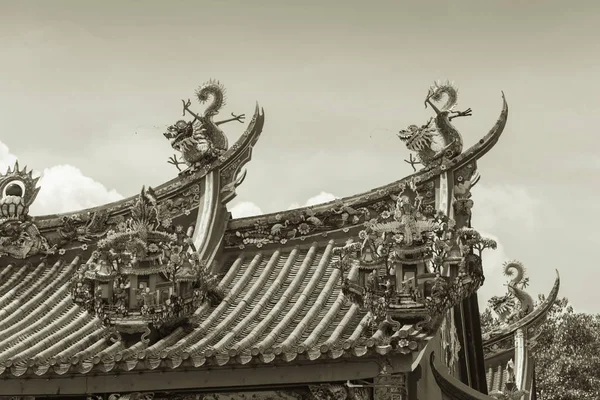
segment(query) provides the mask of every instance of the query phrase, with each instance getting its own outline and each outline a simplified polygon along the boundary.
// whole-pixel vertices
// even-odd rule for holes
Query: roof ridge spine
[[[347,349],[348,348],[352,346],[360,337],[364,329],[369,323],[369,322],[372,317],[372,316],[371,312],[367,312],[363,317],[349,338],[345,341],[343,346]]]
[[[85,325],[78,329],[72,332],[67,336],[62,338],[49,347],[40,352],[32,359],[35,364],[41,364],[47,362],[52,356],[57,354],[71,346],[77,338],[81,335],[86,335],[92,331],[98,329],[97,319],[89,319]]]
[[[68,276],[69,278],[72,271],[73,271],[80,257],[76,257],[59,275],[55,280],[40,291],[33,297],[28,300],[15,310],[8,317],[3,317],[1,313],[7,309],[0,310],[0,331],[6,325],[12,325],[14,320],[17,318],[25,316],[29,317],[31,311],[35,308],[36,310],[31,313],[38,315],[42,311],[38,307],[34,307],[39,300],[44,298],[58,286],[61,291],[61,285],[65,285],[65,281]],[[36,290],[45,282],[38,281],[33,286]],[[60,263],[62,268],[62,262],[60,259],[56,264]]]
[[[26,287],[32,280],[40,278],[41,271],[46,269],[45,263],[41,263],[23,279],[0,297],[0,309],[4,308],[6,305],[11,303],[11,297],[13,297],[12,301],[15,301],[14,297],[19,298],[24,297],[22,293],[19,293],[23,287]],[[28,290],[26,288],[25,292],[33,290],[30,285]]]
[[[319,312],[324,308],[326,302],[332,294],[338,282],[340,274],[340,269],[332,269],[332,272],[327,281],[323,289],[319,294],[316,300],[312,303],[311,307],[299,323],[285,341],[280,346],[287,352],[301,337],[313,320],[318,317]],[[303,352],[305,348],[302,343],[298,349],[298,352]],[[332,255],[330,254],[327,261],[327,267],[329,267]],[[329,309],[328,315],[332,311],[334,307]]]
[[[252,319],[250,317],[260,313],[264,308],[274,294],[281,289],[283,282],[289,275],[297,259],[299,252],[299,248],[295,247],[289,254],[282,270],[273,284],[254,309],[255,314],[251,314],[247,318]],[[266,325],[265,321],[269,320],[268,316],[264,319],[253,330],[240,341],[235,344],[230,350],[233,352],[238,353],[244,349],[256,339],[257,335],[261,333],[263,329],[259,329],[261,324]],[[219,343],[214,348],[227,345]],[[305,258],[309,256],[310,249]],[[245,328],[241,322],[238,326],[243,326]],[[298,276],[297,273],[295,280]],[[233,340],[234,336],[230,339]],[[285,291],[283,296],[285,296]],[[224,338],[222,342],[226,339]]]
[[[166,337],[160,340],[148,348],[147,352],[152,355],[161,351],[176,343],[180,340],[187,334],[182,327],[179,327]],[[217,286],[218,289],[225,290],[229,285],[239,270],[243,262],[244,253],[241,253],[232,264],[225,275],[221,280]],[[211,307],[209,303],[205,302],[200,305],[191,318],[197,320],[204,316]]]
[[[0,353],[8,347],[12,346],[14,342],[25,336],[35,334],[38,327],[43,326],[49,320],[53,320],[58,314],[58,319],[62,318],[69,310],[76,310],[77,308],[73,306],[72,308],[67,307],[70,303],[68,297],[63,297],[63,299],[52,307],[50,311],[46,312],[42,318],[25,327],[23,331],[19,330],[20,326],[28,323],[27,319],[23,319],[14,325],[14,330],[11,325],[11,334],[0,341]],[[67,292],[67,287],[58,292],[56,298],[61,297],[62,292]]]
[[[93,319],[88,319],[86,322],[86,317],[93,318],[86,311],[80,310],[69,323],[61,327],[56,327],[53,333],[40,341],[29,347],[23,352],[13,355],[12,360],[24,360],[39,352],[42,349],[56,345],[60,346],[66,341],[70,339],[72,335],[77,333],[89,324],[96,323]]]
[[[14,264],[10,264],[1,270],[0,271],[0,282],[4,280],[5,276],[6,275],[13,272],[11,271],[16,268]]]
[[[306,340],[300,345],[300,348],[307,349],[313,347],[325,330],[330,325],[332,321],[339,312],[345,300],[345,296],[340,290],[338,295],[332,306],[329,309],[326,314],[313,330]],[[358,264],[353,264],[348,274],[348,279],[353,280],[358,273]],[[334,273],[337,272],[335,280],[339,277],[339,269],[335,269]]]
[[[0,310],[0,328],[7,324],[6,320],[10,320],[15,318],[15,315],[13,313],[21,308],[23,304],[21,304],[23,299],[19,296],[15,296],[10,303],[4,305]],[[40,279],[32,283],[29,290],[34,289],[41,285]],[[11,291],[8,291],[7,294],[11,294]],[[24,303],[26,304],[29,299]]]
[[[359,310],[359,306],[355,303],[352,303],[350,307],[340,322],[336,327],[328,339],[321,345],[322,352],[326,352],[333,348],[337,348],[341,337],[347,327],[349,323]]]
[[[15,281],[18,281],[25,272],[26,268],[20,268],[12,275],[11,275],[9,279],[1,285],[0,286],[0,294],[6,293],[8,291],[13,287]]]
[[[116,342],[104,349],[99,352],[93,356],[93,361],[95,365],[101,362],[105,363],[110,361],[114,361],[115,355],[124,347],[124,343],[121,341],[116,341]]]
[[[253,307],[251,312],[217,343],[211,347],[216,352],[223,351],[223,348],[229,345],[243,330],[247,328],[247,324],[255,318],[264,309],[266,304],[270,301],[273,295],[281,289],[283,281],[289,274],[299,251],[296,246],[288,255],[283,268],[279,272],[274,282],[270,285],[268,289],[263,295],[257,304]],[[229,356],[233,356],[237,355],[237,349],[232,348]]]
[[[276,250],[267,263],[260,276],[245,295],[239,302],[233,310],[227,313],[227,316],[204,337],[199,341],[190,345],[185,352],[192,353],[196,353],[201,351],[202,347],[211,340],[224,329],[225,329],[245,310],[256,295],[264,286],[264,284],[269,277],[280,257],[280,251]],[[255,270],[262,259],[251,269]]]
[[[100,338],[104,338],[106,331],[104,327],[97,324],[96,329],[90,329],[87,334],[74,339],[69,345],[50,358],[50,362],[71,363],[71,356],[89,347],[97,342]]]
[[[291,321],[305,305],[309,296],[314,290],[319,282],[322,278],[329,264],[329,262],[335,242],[330,240],[322,255],[315,272],[295,303],[292,308],[284,317],[256,347],[261,350],[272,346],[277,338],[290,323]]]
[[[172,354],[176,352],[180,352],[185,345],[191,341],[195,340],[204,333],[204,332],[221,314],[225,312],[230,305],[230,302],[238,296],[252,276],[254,270],[251,268],[247,268],[238,282],[234,285],[221,302],[213,311],[193,332],[179,340],[177,343],[170,348],[167,348],[168,354]],[[253,261],[248,265],[252,266],[255,261],[259,263],[263,253],[260,252],[255,255]]]
[[[318,243],[314,241],[308,250],[294,278],[290,284],[274,306],[262,320],[237,346],[237,351],[240,352],[250,346],[258,337],[262,333],[268,328],[275,318],[284,308],[288,304],[289,300],[298,289],[305,277],[316,253],[318,248]],[[255,356],[260,351],[254,346],[252,352]]]
[[[77,351],[69,357],[72,364],[80,363],[88,360],[92,363],[91,359],[101,351],[107,347],[108,343],[106,336],[106,329],[100,329],[99,332],[100,332],[94,343],[83,348]],[[67,350],[66,350],[61,353],[57,355],[57,357],[66,358]]]
[[[21,352],[22,348],[27,348],[22,352],[29,352],[32,348],[36,349],[47,344],[54,333],[59,332],[66,327],[70,327],[77,318],[73,319],[76,314],[81,314],[84,312],[75,306],[70,311],[59,319],[61,320],[56,321],[52,324],[44,327],[16,345],[5,350],[0,356],[0,361],[9,357],[13,358]],[[43,339],[37,341],[41,336]]]

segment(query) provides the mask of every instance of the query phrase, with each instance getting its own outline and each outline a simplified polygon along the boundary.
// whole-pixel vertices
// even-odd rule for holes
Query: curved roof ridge
[[[388,194],[381,194],[387,192],[402,183],[411,180],[415,180],[415,182],[422,182],[433,178],[441,174],[448,169],[457,169],[467,163],[480,158],[484,155],[496,144],[503,132],[508,118],[508,105],[504,94],[502,91],[503,108],[494,126],[489,130],[487,134],[471,147],[446,163],[429,169],[424,168],[399,180],[367,191],[362,193],[348,196],[325,203],[312,206],[307,206],[289,210],[275,212],[242,218],[232,219],[229,223],[233,230],[253,225],[259,219],[266,219],[275,221],[277,215],[298,213],[309,210],[316,212],[327,210],[339,203],[354,205],[359,203],[376,201]]]

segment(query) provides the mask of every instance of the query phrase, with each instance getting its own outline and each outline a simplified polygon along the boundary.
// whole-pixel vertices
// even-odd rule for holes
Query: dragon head
[[[490,307],[498,317],[501,322],[506,323],[508,322],[513,311],[515,307],[515,300],[513,295],[510,292],[503,296],[493,296],[488,300],[488,304]]]
[[[171,147],[182,154],[184,159],[190,163],[194,163],[202,159],[212,148],[210,141],[205,133],[206,131],[205,125],[203,120],[197,121],[193,123],[180,120],[173,125],[167,128],[167,132],[163,134],[171,143]]]
[[[32,171],[27,172],[27,167],[20,169],[17,161],[11,170],[10,166],[5,174],[0,174],[0,220],[22,220],[28,215],[29,207],[34,201],[38,194],[40,188],[35,186],[40,178],[33,178]]]
[[[163,134],[166,138],[170,140],[173,147],[180,147],[180,144],[186,139],[192,137],[193,133],[193,127],[192,123],[187,122],[183,120],[178,120],[175,124],[168,127],[166,132]]]

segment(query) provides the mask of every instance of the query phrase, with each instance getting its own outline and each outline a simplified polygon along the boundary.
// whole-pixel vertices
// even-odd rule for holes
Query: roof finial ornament
[[[198,88],[195,95],[201,104],[207,102],[211,97],[212,99],[202,114],[198,114],[191,110],[191,100],[182,100],[184,117],[188,113],[195,118],[190,122],[180,120],[168,127],[164,136],[170,140],[172,147],[182,155],[183,161],[178,160],[177,154],[171,157],[168,162],[174,165],[181,171],[179,165],[186,164],[193,168],[201,167],[213,161],[225,152],[228,148],[228,140],[219,125],[229,122],[236,121],[243,123],[246,114],[237,115],[232,113],[232,118],[217,122],[213,121],[213,117],[218,114],[220,110],[225,104],[225,89],[219,81],[210,80]]]
[[[503,296],[493,296],[488,302],[497,315],[502,325],[507,325],[516,321],[522,318],[533,311],[534,305],[533,298],[523,290],[528,286],[529,279],[526,275],[526,268],[521,262],[515,260],[504,263],[503,270],[505,275],[512,278],[507,285],[507,293]]]
[[[451,123],[452,118],[471,116],[473,111],[469,108],[463,112],[453,111],[458,99],[458,90],[454,84],[450,82],[441,83],[436,81],[429,89],[425,102],[425,109],[429,106],[433,109],[436,115],[425,124],[421,126],[411,125],[406,129],[399,132],[398,137],[405,142],[409,150],[418,153],[416,158],[411,154],[409,160],[405,160],[416,172],[415,164],[421,164],[426,168],[442,163],[444,159],[454,158],[462,152],[463,144],[461,135]],[[440,101],[444,95],[448,96],[446,103],[438,108],[434,103]]]
[[[7,256],[17,259],[24,259],[37,254],[47,254],[53,251],[46,239],[41,234],[29,215],[29,208],[36,198],[40,189],[37,185],[39,177],[33,178],[32,171],[27,171],[27,167],[20,168],[17,160],[13,168],[8,167],[7,172],[0,175],[0,256]]]

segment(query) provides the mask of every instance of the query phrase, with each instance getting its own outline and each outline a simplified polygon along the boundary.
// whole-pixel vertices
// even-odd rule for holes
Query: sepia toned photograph
[[[0,0],[0,400],[600,400],[600,297],[595,270],[600,198],[600,137],[594,115],[600,107],[600,4],[589,1],[381,0],[374,1],[198,0]]]

